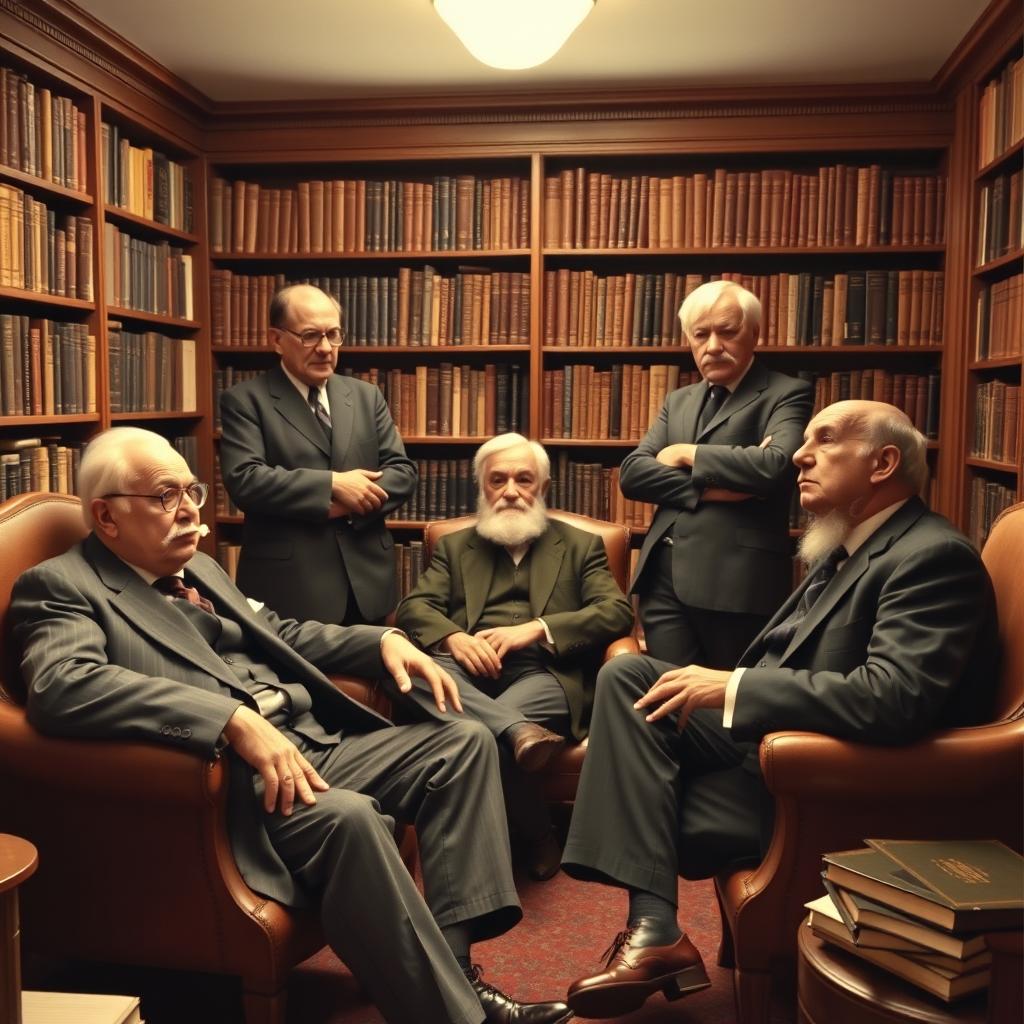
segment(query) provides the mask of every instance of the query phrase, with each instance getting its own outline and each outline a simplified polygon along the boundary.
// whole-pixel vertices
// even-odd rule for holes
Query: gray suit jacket
[[[46,734],[113,740],[138,740],[167,744],[212,760],[223,726],[242,702],[234,676],[179,610],[92,535],[68,552],[24,572],[12,593],[12,613],[28,695],[27,713],[32,724]],[[390,722],[340,692],[320,671],[343,671],[372,678],[384,673],[380,655],[381,628],[365,626],[342,627],[283,620],[266,608],[256,613],[215,561],[199,552],[186,567],[186,573],[222,616],[241,622],[254,656],[272,666],[283,680],[302,683],[312,695],[314,715],[327,729],[363,732],[391,726]],[[271,846],[262,823],[262,810],[253,791],[253,770],[232,754],[230,805],[232,847],[240,870],[251,887],[284,903],[301,906],[303,895]]]
[[[776,729],[805,730],[872,743],[902,745],[944,725],[968,725],[988,720],[996,678],[999,647],[995,604],[990,579],[974,547],[942,517],[929,510],[915,497],[888,519],[848,561],[814,604],[775,668],[765,657],[764,634],[791,612],[807,584],[798,588],[742,656],[739,665],[748,666],[739,686],[731,733],[736,739],[755,740]]]
[[[288,617],[338,623],[344,619],[350,586],[366,620],[382,620],[396,605],[393,541],[383,519],[405,502],[416,488],[417,470],[406,453],[379,388],[356,379],[335,374],[327,384],[333,429],[330,446],[307,403],[278,366],[256,379],[238,385],[221,395],[222,433],[220,453],[224,485],[245,516],[242,552],[236,578],[243,591]],[[379,483],[390,497],[374,515],[328,519],[332,472],[357,468],[383,470]]]
[[[791,542],[788,535],[788,518],[795,471],[791,461],[811,414],[812,394],[810,383],[765,369],[756,361],[698,438],[697,423],[708,385],[704,381],[673,391],[667,398],[659,416],[637,448],[621,463],[620,486],[625,497],[655,503],[658,508],[641,550],[633,586],[635,590],[653,550],[667,533],[673,538],[672,583],[681,602],[703,609],[770,615],[786,597],[791,587]],[[698,448],[693,470],[668,467],[656,461],[657,453],[669,444],[697,442]],[[702,502],[702,492],[708,488],[725,488],[755,495],[741,502]],[[770,435],[770,444],[760,447]]]

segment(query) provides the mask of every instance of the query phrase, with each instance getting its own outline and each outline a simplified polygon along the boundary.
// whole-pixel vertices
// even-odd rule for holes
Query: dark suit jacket
[[[336,373],[327,383],[333,430],[330,446],[307,403],[278,366],[262,376],[235,386],[221,396],[222,432],[220,455],[224,485],[245,516],[242,551],[237,576],[239,587],[248,595],[265,602],[283,616],[337,623],[344,618],[350,585],[366,620],[381,620],[392,611],[397,600],[392,539],[383,517],[404,503],[416,488],[417,471],[406,452],[378,387]],[[384,471],[378,482],[390,497],[374,515],[328,519],[332,472],[357,468]]]
[[[611,575],[601,537],[549,518],[547,530],[532,544],[529,591],[530,615],[544,618],[554,642],[555,653],[546,652],[550,669],[564,689],[570,707],[573,735],[580,739],[587,735],[596,673],[607,645],[629,632],[633,623],[632,608]],[[400,603],[395,622],[426,650],[456,631],[472,633],[484,610],[497,557],[508,557],[499,547],[481,537],[473,526],[442,537],[430,564],[411,593]]]
[[[236,679],[182,613],[92,535],[66,553],[30,569],[17,580],[12,595],[12,613],[28,694],[28,718],[39,731],[53,735],[163,743],[213,760],[221,731],[241,702]],[[380,654],[381,629],[368,626],[342,627],[283,620],[268,609],[256,612],[215,561],[199,552],[186,567],[186,572],[221,615],[241,622],[254,654],[273,667],[282,679],[301,683],[310,691],[315,716],[327,729],[363,732],[392,726],[390,722],[343,694],[319,671],[343,671],[371,677],[384,675]],[[231,844],[241,873],[253,889],[289,905],[303,905],[303,894],[271,846],[262,822],[262,810],[253,792],[253,770],[227,750],[232,758],[230,777]]]
[[[792,575],[788,518],[795,471],[791,461],[811,414],[812,394],[810,383],[765,369],[755,360],[735,391],[726,400],[700,436],[696,436],[697,421],[708,385],[702,381],[670,393],[658,418],[639,445],[621,464],[620,487],[625,496],[659,505],[640,553],[634,585],[635,590],[653,550],[667,533],[673,537],[672,569],[674,590],[682,603],[705,609],[770,615],[789,593]],[[656,461],[657,453],[669,444],[695,442],[699,445],[692,470],[668,467]],[[704,502],[701,495],[706,488],[726,488],[752,494],[754,498],[738,502]],[[767,447],[759,447],[768,435],[773,439]]]
[[[915,497],[888,519],[851,557],[815,603],[775,667],[766,667],[763,634],[788,615],[808,581],[791,596],[741,658],[740,665],[748,667],[739,685],[732,728],[734,738],[752,740],[778,729],[812,731],[870,743],[905,744],[942,725],[969,725],[987,720],[996,679],[999,647],[995,604],[990,579],[974,547],[942,517],[929,511]]]

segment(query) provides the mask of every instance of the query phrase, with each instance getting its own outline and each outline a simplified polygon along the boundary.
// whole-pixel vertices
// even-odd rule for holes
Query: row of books
[[[818,376],[809,372],[800,372],[797,376],[814,381],[814,415],[832,403],[851,399],[863,399],[889,403],[904,411],[918,430],[931,440],[938,437],[940,391],[940,373],[896,373],[878,368],[835,372]]]
[[[108,326],[109,396],[110,409],[112,413],[171,411],[194,412],[197,407],[196,363],[196,340],[189,338],[172,338],[154,331],[141,333],[124,330],[121,322],[109,321]]]
[[[976,384],[974,394],[974,433],[971,452],[974,456],[1000,462],[1013,463],[1017,460],[1020,416],[1020,385],[997,380],[991,380]]]
[[[0,184],[0,287],[18,288],[40,293],[87,300],[93,300],[92,245],[92,223],[86,216],[60,215],[15,186]]]
[[[559,439],[640,439],[658,415],[667,395],[678,387],[698,381],[700,375],[695,371],[681,371],[678,364],[648,365],[618,363],[608,367],[579,364],[543,371],[542,430],[544,437]]]
[[[822,876],[827,895],[809,903],[809,925],[816,936],[915,985],[948,1003],[988,987],[992,959],[984,932],[1005,929],[1020,930],[1024,920],[1024,858],[996,840],[897,840],[867,839],[868,848],[824,854]]]
[[[677,314],[684,298],[704,281],[723,279],[735,282],[757,295],[763,308],[759,344],[773,346],[835,346],[856,344],[941,345],[944,275],[942,271],[912,270],[853,270],[828,276],[806,272],[757,275],[732,272],[715,275],[654,273],[599,276],[590,270],[545,271],[543,334],[545,344],[588,347],[617,346],[665,347],[684,343]]]
[[[978,360],[1022,355],[1024,339],[1024,275],[1018,274],[998,282],[982,287],[978,295],[976,309],[976,344],[975,355]]]
[[[0,416],[89,414],[96,412],[96,342],[85,324],[60,322],[20,315],[0,313]]]
[[[428,265],[422,269],[400,268],[396,275],[305,278],[287,281],[283,275],[241,275],[215,268],[211,274],[212,329],[214,345],[258,346],[267,344],[269,302],[275,291],[289,283],[313,283],[339,301],[348,346],[529,344],[530,287],[528,273],[497,272],[469,267],[445,277]]]
[[[983,168],[1024,138],[1024,58],[1018,58],[1007,63],[997,76],[984,87],[979,101],[978,116],[978,168]]]
[[[527,178],[505,176],[439,175],[425,181],[347,179],[302,181],[291,187],[272,188],[258,183],[214,177],[211,185],[210,246],[213,253],[283,253],[326,254],[339,253],[498,250],[528,247],[530,186]]]
[[[633,529],[646,529],[652,520],[655,506],[649,503],[625,498],[619,488],[619,466],[608,467],[600,463],[575,461],[564,449],[553,457],[551,483],[547,499],[549,506],[607,521],[618,523]]]
[[[87,190],[86,157],[86,120],[84,110],[68,97],[56,95],[47,87],[38,86],[24,75],[9,67],[0,67],[0,162],[7,166],[42,179],[47,182],[81,192]]]
[[[473,514],[477,511],[477,490],[472,471],[472,457],[460,458],[414,458],[418,473],[417,489],[403,506],[391,513],[391,519],[398,522],[435,520]]]
[[[979,188],[978,202],[977,262],[979,266],[1020,249],[1024,238],[1024,197],[1022,193],[1024,170],[999,175]]]
[[[104,274],[107,305],[190,320],[194,319],[192,256],[166,241],[151,243],[131,236],[108,221],[104,226]]]
[[[609,174],[576,167],[545,177],[543,237],[545,248],[676,248],[940,245],[944,240],[946,178],[937,174],[901,175],[877,164],[858,166],[837,164],[802,172],[786,169],[733,171],[722,168],[685,175]]]
[[[446,362],[435,366],[419,366],[408,372],[399,369],[356,371],[346,368],[345,373],[380,387],[399,433],[404,436],[457,437],[490,437],[497,433],[520,430],[528,420],[527,373],[517,364],[454,365]]]
[[[216,516],[241,516],[241,511],[234,503],[230,497],[224,484],[219,453],[215,452],[214,459],[214,504]]]
[[[1018,501],[1017,489],[975,474],[971,479],[968,513],[968,537],[980,551],[986,539],[993,523],[1001,512]]]
[[[22,437],[24,438],[0,438],[0,502],[29,491],[45,491],[68,494],[76,493],[77,472],[81,454],[81,444],[65,444],[60,438]]]
[[[149,147],[138,147],[122,136],[120,125],[103,122],[101,127],[103,158],[101,166],[104,203],[185,232],[193,231],[192,183],[190,175],[184,165]]]

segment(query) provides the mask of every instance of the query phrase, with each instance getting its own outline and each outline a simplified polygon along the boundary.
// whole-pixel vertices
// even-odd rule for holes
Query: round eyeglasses
[[[308,348],[317,347],[322,339],[326,339],[332,348],[340,347],[344,341],[344,333],[339,326],[325,331],[314,329],[308,329],[301,332],[296,332],[284,327],[275,328],[290,334],[299,340],[302,346]]]
[[[180,506],[184,496],[187,494],[190,500],[196,508],[200,508],[205,504],[209,491],[209,484],[194,482],[184,487],[169,487],[157,494],[110,493],[102,496],[106,498],[122,497],[127,498],[142,498],[159,501],[164,512],[176,512]]]

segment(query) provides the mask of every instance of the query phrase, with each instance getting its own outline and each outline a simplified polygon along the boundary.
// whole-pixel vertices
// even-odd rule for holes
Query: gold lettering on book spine
[[[956,858],[934,858],[933,863],[937,868],[958,881],[967,884],[991,884],[991,879],[988,873],[981,869]]]

